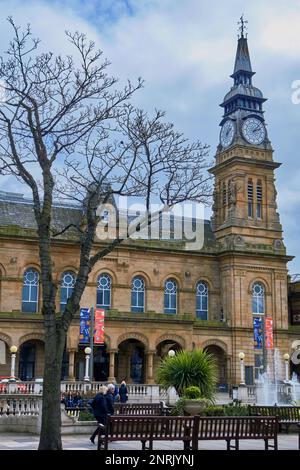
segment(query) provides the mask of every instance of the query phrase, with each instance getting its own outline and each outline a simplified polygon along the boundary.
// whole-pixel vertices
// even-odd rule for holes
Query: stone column
[[[108,351],[109,353],[109,374],[108,381],[111,382],[116,382],[115,373],[115,355],[117,352],[117,350],[116,349],[112,349]]]
[[[153,371],[153,361],[156,351],[150,350],[146,352],[147,358],[147,376],[146,383],[151,384],[155,383],[154,382]]]
[[[69,381],[75,381],[75,354],[76,350],[75,349],[71,349],[69,350],[68,351],[69,359],[68,378]]]
[[[226,379],[229,386],[232,385],[231,361],[231,356],[227,355],[226,360]]]

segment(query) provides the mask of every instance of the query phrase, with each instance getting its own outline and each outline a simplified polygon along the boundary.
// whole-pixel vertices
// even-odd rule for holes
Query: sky
[[[6,18],[11,14],[17,24],[24,26],[30,22],[34,36],[41,38],[43,48],[65,55],[71,51],[64,34],[65,30],[82,32],[95,41],[97,45],[111,62],[110,72],[120,78],[120,85],[128,79],[134,81],[141,76],[145,81],[144,88],[135,95],[134,104],[150,111],[156,108],[165,110],[170,121],[191,140],[198,139],[211,146],[210,157],[214,157],[219,137],[219,124],[223,111],[219,106],[233,82],[229,76],[233,70],[237,38],[237,21],[243,13],[248,21],[248,42],[253,69],[256,73],[252,83],[260,89],[268,100],[264,105],[268,134],[274,149],[274,159],[282,163],[276,174],[276,182],[278,194],[278,209],[281,217],[288,254],[297,256],[289,265],[290,274],[300,273],[300,257],[297,252],[300,239],[300,158],[299,152],[300,120],[300,100],[293,100],[293,83],[300,78],[300,0],[265,0],[213,2],[208,0],[15,0],[0,0],[0,46],[1,54],[6,50],[11,33]],[[23,191],[10,178],[0,177],[0,189],[8,191]],[[208,208],[206,217],[211,216]]]

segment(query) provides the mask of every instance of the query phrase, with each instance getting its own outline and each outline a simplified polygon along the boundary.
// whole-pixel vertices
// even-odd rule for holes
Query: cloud
[[[300,77],[300,68],[298,64],[300,49],[300,1],[287,2],[283,0],[268,2],[254,0],[246,4],[241,0],[229,0],[216,4],[210,0],[142,0],[69,0],[51,1],[15,0],[8,2],[1,0],[0,43],[5,48],[11,33],[4,19],[11,13],[19,24],[32,23],[33,33],[43,39],[43,47],[58,53],[70,53],[70,46],[64,36],[64,29],[83,31],[102,48],[105,56],[112,61],[111,72],[120,78],[120,85],[128,78],[134,81],[139,75],[145,79],[145,88],[137,93],[134,102],[150,111],[155,107],[167,110],[167,118],[189,137],[209,143],[212,147],[211,156],[216,148],[222,112],[218,105],[233,84],[229,76],[232,72],[236,47],[237,19],[243,12],[248,19],[249,45],[253,69],[257,72],[253,81],[269,99],[265,106],[268,129],[275,151],[275,158],[284,163],[277,173],[277,183],[279,205],[288,251],[295,255],[300,234],[300,228],[293,223],[300,217],[300,204],[297,180],[300,170],[298,133],[300,126],[300,107],[291,103],[291,83]],[[300,271],[300,258],[291,264],[291,269]],[[8,185],[4,180],[1,187]]]

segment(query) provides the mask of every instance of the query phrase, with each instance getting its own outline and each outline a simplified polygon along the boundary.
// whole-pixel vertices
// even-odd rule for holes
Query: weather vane
[[[245,32],[247,28],[246,24],[248,23],[248,20],[244,20],[244,14],[240,17],[240,21],[238,21],[238,25],[239,25],[238,31],[240,32],[241,36],[242,39],[244,36],[244,32]]]

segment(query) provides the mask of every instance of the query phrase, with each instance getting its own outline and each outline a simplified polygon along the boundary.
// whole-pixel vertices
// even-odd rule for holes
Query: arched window
[[[207,283],[203,281],[199,281],[197,284],[196,289],[196,317],[201,319],[203,320],[207,320],[208,318],[208,287]]]
[[[145,306],[145,284],[143,278],[139,276],[135,276],[132,281],[131,296],[131,311],[134,312],[144,312]]]
[[[165,283],[164,294],[164,313],[172,314],[176,314],[177,312],[177,285],[176,281],[172,279],[168,279]]]
[[[23,281],[22,300],[22,311],[25,312],[36,313],[38,309],[38,302],[39,280],[39,274],[37,270],[33,268],[28,268],[24,273]]]
[[[73,291],[74,286],[76,281],[76,277],[74,273],[70,271],[69,271],[62,273],[61,280],[61,284],[60,305],[60,312],[64,312],[67,302]]]
[[[108,274],[104,273],[106,274],[102,274],[98,277],[97,296],[97,307],[102,308],[109,309],[111,305],[111,278]]]
[[[264,314],[265,312],[265,289],[263,284],[259,282],[257,282],[253,284],[252,291],[252,313],[255,314]]]

